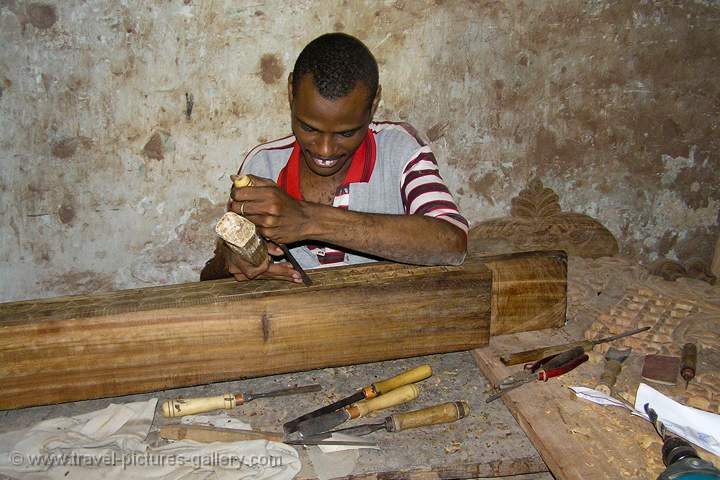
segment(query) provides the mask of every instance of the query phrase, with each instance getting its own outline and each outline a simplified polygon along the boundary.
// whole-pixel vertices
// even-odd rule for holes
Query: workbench
[[[111,403],[125,403],[157,397],[162,400],[179,396],[190,397],[219,395],[225,392],[262,392],[295,385],[320,384],[324,390],[315,393],[275,398],[260,398],[226,413],[250,424],[255,430],[282,431],[283,422],[351,394],[360,387],[391,376],[424,363],[431,364],[433,376],[419,383],[420,395],[416,400],[388,411],[376,412],[367,418],[348,422],[345,426],[379,421],[390,413],[408,411],[450,401],[465,400],[470,404],[470,416],[455,423],[393,433],[381,431],[370,434],[382,450],[363,450],[322,454],[317,447],[297,447],[303,467],[296,479],[303,480],[322,478],[391,478],[454,479],[505,476],[547,471],[545,463],[502,402],[484,403],[486,381],[477,369],[471,352],[453,353],[255,378],[145,394],[4,411],[0,412],[0,432],[20,429],[49,418],[76,415],[103,408]],[[162,416],[159,401],[153,428],[172,423],[179,423],[179,419],[167,419]],[[150,442],[160,442],[151,435]]]

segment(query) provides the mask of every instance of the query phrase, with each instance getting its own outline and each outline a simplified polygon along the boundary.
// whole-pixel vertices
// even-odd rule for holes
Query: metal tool
[[[296,431],[299,424],[304,421],[339,409],[365,399],[371,399],[388,392],[399,387],[426,379],[432,375],[432,370],[430,365],[425,364],[407,371],[384,381],[376,382],[363,388],[352,395],[346,397],[331,404],[301,416],[284,424],[283,429],[287,435]]]
[[[656,413],[649,404],[645,404],[644,409],[658,434],[663,439],[662,454],[663,463],[667,468],[658,476],[656,480],[715,480],[720,479],[720,471],[711,462],[701,459],[692,445],[680,437],[668,432]]]
[[[179,398],[172,400],[166,400],[162,405],[162,412],[165,417],[176,417],[206,412],[221,409],[231,409],[258,398],[275,397],[307,393],[320,391],[323,388],[319,385],[309,385],[307,386],[285,388],[262,393],[224,393],[223,395],[211,397],[187,398]]]
[[[505,355],[500,357],[501,361],[508,366],[539,360],[548,356],[561,353],[576,347],[583,347],[584,351],[591,351],[595,345],[609,342],[649,330],[651,326],[636,329],[619,334],[594,340],[587,340],[574,342],[553,346],[539,348]]]
[[[622,368],[622,364],[628,357],[632,350],[631,348],[621,349],[610,347],[605,355],[606,363],[598,384],[596,385],[595,390],[599,391],[609,396],[613,387]]]
[[[281,243],[279,246],[287,260],[300,275],[303,283],[306,287],[314,284],[310,278],[291,253],[288,247]],[[253,187],[253,182],[251,177],[247,175],[239,176],[232,175],[233,184],[235,188]]]
[[[690,382],[695,377],[697,361],[697,346],[693,343],[686,343],[683,347],[681,357],[681,366],[680,373],[682,377],[686,382],[686,390]]]
[[[349,435],[362,436],[381,430],[385,430],[389,432],[397,432],[409,429],[427,426],[454,422],[469,415],[470,411],[468,403],[464,401],[458,401],[454,402],[449,402],[409,412],[396,414],[391,415],[385,418],[383,422],[367,424],[326,432],[320,435],[308,438],[317,439],[330,437],[336,433],[340,433]]]
[[[371,412],[406,403],[415,399],[419,394],[419,388],[413,384],[402,386],[387,393],[372,399],[358,402],[346,407],[315,417],[306,420],[298,424],[297,430],[302,438],[309,437],[330,430],[348,420],[358,418],[366,415]]]
[[[589,359],[582,346],[578,346],[561,353],[551,355],[531,364],[526,364],[523,371],[515,375],[509,376],[502,380],[493,393],[488,396],[486,403],[491,402],[501,397],[504,393],[536,380],[545,382],[549,379],[567,373]]]
[[[340,445],[363,446],[377,446],[376,442],[366,442],[335,440],[325,440],[316,438],[306,439],[289,439],[281,433],[233,429],[201,425],[167,425],[160,428],[159,437],[171,440],[191,440],[202,443],[223,442],[232,442],[254,440],[265,440],[283,443],[290,445]]]

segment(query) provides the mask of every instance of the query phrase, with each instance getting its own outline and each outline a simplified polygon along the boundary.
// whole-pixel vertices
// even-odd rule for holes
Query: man
[[[468,222],[461,215],[440,175],[432,152],[408,125],[385,122],[371,123],[381,97],[376,61],[365,45],[350,35],[335,33],[319,37],[306,46],[299,56],[288,80],[288,89],[293,135],[255,147],[245,158],[239,173],[253,176],[254,186],[232,190],[229,208],[252,221],[260,234],[268,240],[268,252],[274,256],[283,255],[277,244],[288,244],[302,268],[361,263],[381,259],[420,265],[461,264],[466,254]],[[274,262],[269,258],[260,268],[247,264],[219,241],[215,257],[206,264],[200,279],[234,276],[239,281],[258,277],[283,279],[300,283],[300,275],[288,262]]]

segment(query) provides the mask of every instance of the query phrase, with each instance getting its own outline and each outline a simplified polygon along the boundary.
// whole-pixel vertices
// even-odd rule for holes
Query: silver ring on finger
[[[243,216],[244,216],[244,208],[245,202],[242,202],[241,204],[240,211],[240,215]]]

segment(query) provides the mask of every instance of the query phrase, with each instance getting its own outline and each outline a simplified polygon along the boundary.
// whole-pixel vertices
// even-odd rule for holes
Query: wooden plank
[[[531,440],[555,477],[560,480],[569,479],[616,479],[656,478],[664,469],[661,458],[660,441],[649,423],[621,408],[603,407],[577,398],[567,387],[571,385],[593,386],[603,364],[585,364],[573,372],[545,383],[537,382],[506,393],[502,400]],[[506,367],[499,360],[500,355],[516,351],[577,340],[561,330],[544,330],[539,332],[514,334],[493,337],[488,346],[473,351],[476,362],[489,381],[495,383],[523,366]],[[713,461],[714,457],[703,451],[700,456]]]
[[[565,302],[564,293],[553,286],[565,282],[564,270],[556,268],[565,258],[554,254],[533,253],[484,259],[472,257],[459,267],[417,267],[395,264],[378,264],[313,271],[314,286],[307,287],[276,281],[239,283],[227,280],[4,304],[0,306],[0,409],[127,394],[248,377],[469,349],[488,344],[491,321],[518,329],[538,327],[536,318],[551,302]],[[539,308],[527,308],[510,298],[516,295],[528,302],[536,302]],[[554,325],[565,316],[544,315],[546,326]],[[491,319],[491,305],[507,305],[493,310],[502,318]],[[490,288],[492,277],[503,287]]]
[[[308,288],[280,282],[257,282],[238,284],[233,280],[129,291],[85,297],[70,297],[38,302],[20,302],[2,306],[0,316],[0,409],[126,394],[255,376],[451,351],[464,350],[485,344],[489,339],[490,271],[480,262],[471,262],[464,267],[438,267],[422,268],[388,264],[314,272],[314,286]]]

